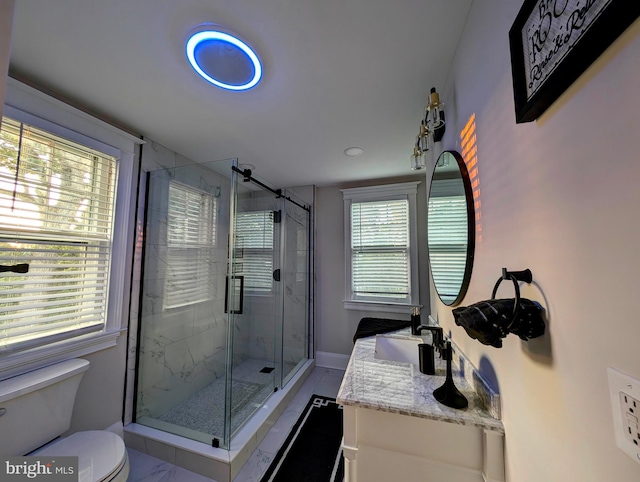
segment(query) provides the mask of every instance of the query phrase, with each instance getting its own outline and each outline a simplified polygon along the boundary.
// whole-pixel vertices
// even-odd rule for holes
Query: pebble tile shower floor
[[[158,418],[159,420],[219,437],[223,437],[224,420],[225,380],[222,376]],[[263,370],[271,367],[262,360],[248,359],[232,369],[232,410],[231,429],[233,434],[273,391],[273,373]],[[295,365],[285,363],[285,370],[291,370]]]

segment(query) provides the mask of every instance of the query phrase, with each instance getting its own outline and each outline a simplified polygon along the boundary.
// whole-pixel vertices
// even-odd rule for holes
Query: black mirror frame
[[[468,170],[461,154],[453,150],[444,150],[438,158],[439,162],[441,156],[447,153],[451,154],[456,160],[460,171],[464,187],[467,212],[467,251],[465,267],[463,279],[458,295],[452,302],[448,303],[443,301],[434,282],[434,287],[441,302],[447,306],[454,306],[462,301],[467,291],[470,281],[473,269],[473,265],[475,250],[475,216],[473,192]],[[430,253],[428,245],[428,234],[427,236],[427,249],[429,257],[429,267],[432,281],[433,277],[430,258]],[[438,163],[436,160],[430,183],[429,194],[430,196],[433,180],[433,176]],[[428,219],[427,217],[427,234],[428,232]],[[427,201],[427,207],[429,202],[429,195]]]

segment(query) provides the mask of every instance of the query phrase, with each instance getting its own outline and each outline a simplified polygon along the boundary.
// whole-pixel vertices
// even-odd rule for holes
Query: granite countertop
[[[456,366],[452,367],[455,386],[468,398],[469,406],[465,409],[454,409],[441,404],[433,396],[432,392],[444,383],[446,376],[446,364],[436,355],[436,375],[424,375],[414,364],[375,359],[376,336],[358,339],[351,355],[336,401],[342,405],[359,407],[452,423],[473,426],[504,433],[502,421],[492,417],[481,399],[459,372]],[[415,338],[407,328],[384,336]]]

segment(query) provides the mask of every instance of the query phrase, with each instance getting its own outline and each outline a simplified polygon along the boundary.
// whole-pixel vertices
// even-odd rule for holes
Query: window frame
[[[137,145],[144,144],[142,140],[11,78],[7,78],[3,115],[23,123],[28,124],[70,141],[78,143],[116,158],[117,165],[114,221],[111,238],[112,255],[110,266],[107,310],[104,328],[96,332],[13,353],[0,356],[0,380],[4,379],[60,361],[90,354],[116,345],[119,335],[126,330],[128,322],[128,307],[131,272],[132,238],[134,215],[131,205]]]
[[[108,298],[108,275],[110,271],[113,219],[118,164],[114,157],[5,116],[0,130],[18,144],[5,152],[7,165],[1,168],[3,184],[0,194],[0,231],[3,241],[0,253],[7,263],[28,262],[31,266],[26,276],[1,275],[0,283],[4,285],[0,293],[0,305],[9,304],[5,313],[0,308],[0,329],[8,335],[0,343],[0,351],[3,355],[23,351],[103,329]]]
[[[417,189],[421,181],[413,181],[409,182],[342,189],[344,208],[343,214],[344,224],[344,245],[345,287],[344,308],[348,310],[377,311],[407,314],[411,306],[420,306],[419,291],[418,239],[417,224]],[[405,302],[355,299],[352,288],[351,209],[352,203],[393,200],[406,199],[409,204],[409,273],[410,293],[409,300]]]

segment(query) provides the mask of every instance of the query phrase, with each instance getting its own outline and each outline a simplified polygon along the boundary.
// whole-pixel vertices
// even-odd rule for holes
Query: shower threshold
[[[221,482],[231,482],[283,411],[291,401],[315,366],[315,360],[307,360],[284,388],[272,394],[265,402],[237,432],[231,439],[229,450],[215,448],[207,444],[135,423],[128,424],[124,428],[126,445],[139,451]]]

